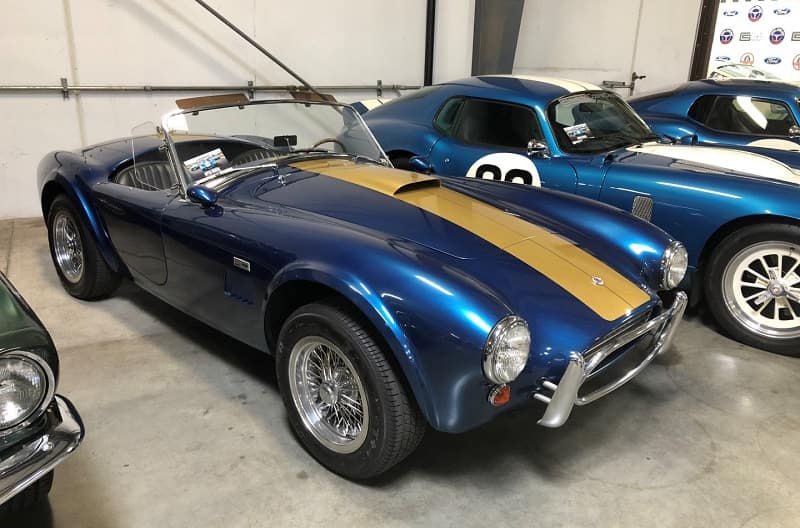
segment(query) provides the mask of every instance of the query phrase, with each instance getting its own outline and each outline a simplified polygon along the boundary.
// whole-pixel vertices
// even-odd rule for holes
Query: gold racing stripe
[[[302,170],[317,173],[386,194],[458,225],[521,260],[567,291],[605,320],[612,321],[629,314],[633,309],[650,300],[647,293],[606,264],[566,239],[543,228],[481,201],[436,184],[436,178],[419,174],[341,160],[317,160],[296,163],[291,166]],[[601,277],[604,285],[598,286],[593,283],[593,277]]]

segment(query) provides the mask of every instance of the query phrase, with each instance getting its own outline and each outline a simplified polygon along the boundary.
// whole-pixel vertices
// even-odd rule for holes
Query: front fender
[[[778,218],[798,219],[797,204],[800,199],[800,185],[746,176],[733,175],[711,169],[705,171],[676,169],[669,164],[665,166],[615,166],[609,171],[601,200],[619,207],[629,208],[634,195],[645,195],[653,200],[652,222],[682,241],[689,252],[690,266],[695,267],[699,264],[699,259],[709,239],[722,226],[747,217]]]
[[[458,269],[431,257],[430,251],[393,240],[390,247],[399,251],[375,252],[368,257],[341,263],[300,260],[293,262],[276,274],[268,288],[268,296],[289,281],[301,280],[321,284],[337,292],[360,310],[387,343],[403,373],[422,413],[435,429],[453,432],[465,430],[477,425],[473,406],[485,404],[485,381],[481,368],[481,357],[486,338],[496,322],[512,311],[503,301],[467,277]]]

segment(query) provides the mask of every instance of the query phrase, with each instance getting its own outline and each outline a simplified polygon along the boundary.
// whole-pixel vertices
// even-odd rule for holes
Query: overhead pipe
[[[27,92],[60,92],[66,97],[69,93],[90,92],[205,92],[228,91],[241,91],[250,93],[258,91],[298,91],[307,90],[306,86],[290,85],[256,85],[252,84],[242,85],[105,85],[69,85],[63,77],[60,85],[36,85],[32,84],[14,85],[0,85],[0,93]],[[328,91],[358,91],[375,90],[379,92],[383,90],[390,90],[396,92],[419,89],[421,86],[413,85],[383,84],[379,82],[373,85],[339,85],[319,86],[318,89]]]

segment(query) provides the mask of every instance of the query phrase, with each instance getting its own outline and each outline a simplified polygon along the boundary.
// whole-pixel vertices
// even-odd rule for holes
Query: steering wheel
[[[340,146],[343,152],[346,153],[348,152],[345,146],[342,142],[337,139],[330,137],[324,138],[314,144],[309,148],[314,149],[321,145],[327,143],[334,143]]]

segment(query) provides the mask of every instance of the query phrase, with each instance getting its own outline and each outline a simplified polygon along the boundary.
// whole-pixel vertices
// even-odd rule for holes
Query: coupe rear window
[[[789,136],[789,129],[797,124],[788,106],[781,101],[743,96],[725,96],[706,95],[697,99],[689,111],[689,117],[712,129],[730,133],[772,136]]]

